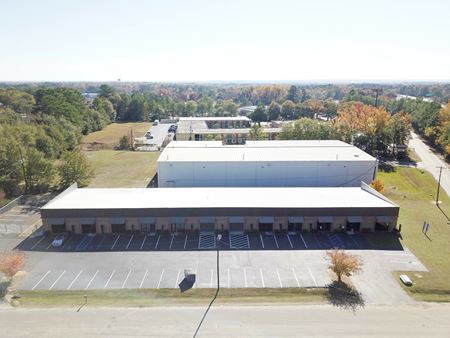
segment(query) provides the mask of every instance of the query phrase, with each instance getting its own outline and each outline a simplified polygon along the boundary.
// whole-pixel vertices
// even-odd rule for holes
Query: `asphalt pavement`
[[[446,163],[442,157],[431,150],[429,146],[416,134],[413,131],[411,134],[411,138],[409,143],[409,147],[413,149],[421,159],[423,161],[418,163],[418,167],[426,170],[432,174],[437,181],[439,178],[439,167],[443,167],[446,168],[442,170],[441,182],[441,186],[446,193],[450,196],[450,172]]]

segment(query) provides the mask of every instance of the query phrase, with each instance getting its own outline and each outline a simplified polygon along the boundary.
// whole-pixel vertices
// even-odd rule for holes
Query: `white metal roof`
[[[220,116],[222,117],[181,117],[180,116],[179,121],[251,121],[248,117],[244,116],[234,116],[226,117]]]
[[[315,188],[305,187],[293,188],[264,187],[252,188],[112,188],[90,188],[74,189],[57,197],[42,208],[44,210],[73,209],[109,209],[186,208],[375,208],[398,207],[383,196],[364,185],[363,187]]]
[[[375,163],[376,159],[358,148],[340,141],[333,140],[329,141],[250,141],[243,145],[224,145],[220,142],[214,141],[199,141],[171,142],[164,150],[159,157],[158,162],[258,162],[305,161],[367,161]],[[185,142],[192,142],[192,147],[190,147],[190,143]]]

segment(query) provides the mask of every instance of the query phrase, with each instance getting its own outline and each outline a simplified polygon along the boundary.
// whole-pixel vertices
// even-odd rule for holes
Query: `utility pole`
[[[439,168],[439,176],[437,188],[436,203],[437,207],[439,204],[439,200],[440,186],[442,170],[445,169],[449,169],[445,166],[440,166],[436,168]]]
[[[376,89],[372,89],[374,90],[376,95],[375,100],[375,106],[377,109],[378,105],[378,97],[381,92],[383,92],[383,89],[381,88],[374,88]]]

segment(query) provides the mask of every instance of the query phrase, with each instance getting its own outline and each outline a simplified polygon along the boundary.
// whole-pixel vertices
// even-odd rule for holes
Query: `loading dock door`
[[[346,231],[360,231],[361,221],[362,223],[362,217],[358,216],[349,216],[347,220]]]

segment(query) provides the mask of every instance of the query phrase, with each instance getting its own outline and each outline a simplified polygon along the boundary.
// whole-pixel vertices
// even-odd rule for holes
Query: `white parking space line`
[[[114,269],[108,279],[103,288],[106,289],[110,282],[116,271],[115,269]]]
[[[160,235],[158,235],[157,241],[155,245],[155,249],[157,249],[159,243],[160,237]]]
[[[120,235],[118,235],[116,239],[111,248],[111,250],[113,250],[120,237]]]
[[[210,286],[212,289],[213,285],[213,269],[211,269],[210,272],[211,272],[210,279]]]
[[[304,245],[305,245],[305,248],[309,248],[308,247],[301,233],[300,232],[300,236]]]
[[[141,245],[140,248],[142,250],[146,240],[147,239],[147,235],[145,235]]]
[[[165,269],[163,268],[161,273],[160,278],[157,285],[157,289],[159,289],[163,276]]]
[[[273,236],[277,249],[279,249],[278,241],[277,240],[275,234],[273,234]]]
[[[309,267],[307,269],[316,287],[318,286],[318,285],[315,278],[314,277]]]
[[[98,269],[96,272],[85,288],[85,290],[87,290],[97,275],[99,271]]]
[[[45,236],[42,237],[42,238],[31,247],[31,251],[32,250],[47,237]]]
[[[49,271],[51,270],[47,271],[39,281],[33,286],[31,290],[34,290],[45,278],[51,271]]]
[[[121,287],[122,289],[124,288],[127,281],[128,280],[132,270],[130,269]]]
[[[294,268],[292,268],[292,271],[296,281],[298,287],[300,287],[300,284],[296,273]]]
[[[178,281],[180,276],[180,268],[178,271],[177,278],[176,279],[174,288],[176,289],[178,285]]]
[[[290,245],[291,249],[293,249],[293,245],[290,238],[289,234],[286,235]]]
[[[66,270],[64,270],[54,282],[49,288],[48,290],[52,290],[53,288],[63,275],[65,274]]]
[[[78,278],[82,273],[83,270],[80,270],[80,271],[72,281],[66,289],[67,290],[69,290],[71,288]]]
[[[142,288],[143,284],[148,273],[148,269],[147,268],[140,284],[139,289]]]
[[[134,235],[133,233],[126,247],[126,249],[127,251],[131,243],[134,236]]]
[[[169,248],[171,250],[173,244],[174,236],[172,233],[171,240]]]
[[[48,245],[45,250],[48,250],[51,246],[53,241],[51,241]]]
[[[263,250],[265,248],[262,234],[260,234],[260,238]]]
[[[101,240],[96,247],[96,249],[99,249],[103,243],[106,238],[106,236],[103,236]]]
[[[244,269],[244,284],[247,289],[248,286],[247,281],[247,277],[246,268],[244,267],[243,271]]]
[[[360,248],[360,246],[356,240],[355,240],[353,236],[349,236],[352,241],[353,241],[357,248]]]
[[[276,268],[276,271],[280,285],[281,288],[283,288],[283,286],[279,272],[278,268]]]
[[[184,249],[186,249],[187,241],[187,233],[185,236],[184,247]]]
[[[263,288],[265,288],[265,284],[263,275],[262,268],[260,268],[260,274]]]

